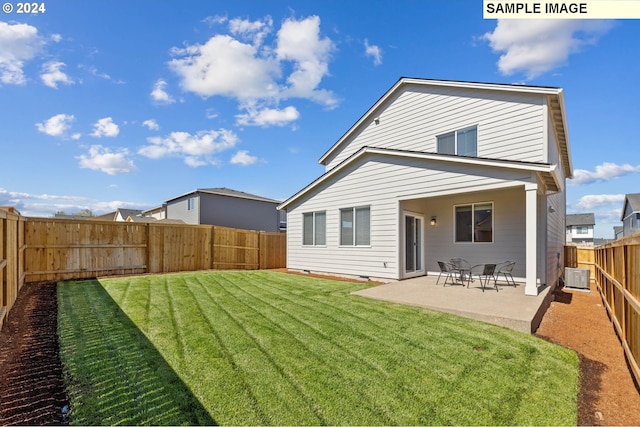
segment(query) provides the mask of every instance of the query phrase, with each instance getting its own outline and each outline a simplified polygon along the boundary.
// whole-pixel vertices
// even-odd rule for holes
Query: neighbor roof
[[[632,194],[627,194],[625,197],[625,201],[623,207],[621,220],[624,220],[624,214],[628,204],[631,208],[631,212],[640,212],[640,193],[634,193]]]
[[[566,226],[589,225],[595,225],[595,217],[594,213],[584,213],[580,214],[570,214],[566,215]]]
[[[207,188],[197,189],[192,191],[173,198],[168,200],[167,199],[167,203],[192,194],[200,193],[234,197],[252,200],[274,203],[280,203],[280,201],[256,195],[244,192],[222,187],[223,188]]]
[[[569,145],[569,139],[564,104],[563,89],[556,87],[487,83],[463,81],[441,80],[401,77],[392,88],[387,91],[333,146],[319,159],[319,163],[326,165],[328,158],[344,144],[368,119],[376,114],[378,109],[405,86],[412,85],[447,87],[500,91],[535,93],[548,96],[550,112],[553,118],[561,156],[562,166],[566,177],[571,178],[573,174]]]

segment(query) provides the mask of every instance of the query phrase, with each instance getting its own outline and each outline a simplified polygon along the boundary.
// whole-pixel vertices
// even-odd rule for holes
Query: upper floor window
[[[315,212],[303,213],[303,245],[326,245],[326,212],[322,211],[320,212]]]
[[[467,128],[437,136],[437,152],[443,154],[453,154],[463,156],[477,156],[477,126]]]
[[[190,211],[195,210],[196,198],[194,197],[190,197],[187,201],[187,211]]]
[[[576,226],[576,234],[588,234],[588,227],[586,226]]]
[[[343,209],[340,209],[340,245],[347,246],[366,246],[370,245],[370,207],[359,207]]]
[[[493,242],[493,202],[481,203],[455,206],[455,242],[484,242],[489,243]]]

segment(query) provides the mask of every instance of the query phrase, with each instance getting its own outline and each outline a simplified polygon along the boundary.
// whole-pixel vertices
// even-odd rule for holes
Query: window
[[[467,128],[437,136],[437,152],[443,154],[453,154],[463,156],[477,156],[477,126]]]
[[[340,209],[340,245],[347,246],[366,246],[370,245],[370,207],[355,207],[355,208]]]
[[[190,197],[187,202],[187,211],[191,211],[195,209],[195,205],[196,199],[195,197]]]
[[[323,212],[312,212],[303,214],[303,245],[313,245],[317,246],[326,244],[326,212],[322,211]]]
[[[576,226],[576,234],[588,234],[588,227],[586,226]]]
[[[493,202],[455,206],[455,242],[462,242],[489,243],[493,242]]]

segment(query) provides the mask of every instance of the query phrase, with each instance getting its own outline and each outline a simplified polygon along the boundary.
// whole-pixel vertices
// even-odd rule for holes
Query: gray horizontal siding
[[[497,185],[513,185],[531,181],[531,175],[518,171],[484,167],[473,167],[434,161],[429,162],[405,159],[401,162],[386,156],[370,155],[342,171],[308,197],[288,209],[287,263],[289,268],[385,278],[399,278],[398,253],[399,230],[398,225],[400,199],[412,194],[416,197],[424,197],[445,192],[470,192],[491,189]],[[339,247],[339,209],[364,205],[371,206],[371,247]],[[302,213],[326,210],[326,247],[310,247],[302,245]]]
[[[475,90],[471,89],[408,87],[393,98],[353,135],[327,164],[327,171],[364,146],[430,152],[436,152],[436,136],[448,132],[474,125],[478,125],[478,156],[521,161],[546,162],[546,133],[544,99],[542,95]],[[374,118],[379,118],[379,124],[375,125]]]

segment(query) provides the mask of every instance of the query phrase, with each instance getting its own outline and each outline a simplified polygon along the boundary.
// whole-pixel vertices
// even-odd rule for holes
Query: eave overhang
[[[562,187],[556,166],[549,164],[474,157],[461,156],[433,153],[367,147],[363,147],[333,168],[322,175],[307,186],[282,203],[276,208],[283,210],[318,187],[355,162],[365,157],[374,155],[417,160],[444,162],[477,166],[511,169],[527,171],[536,174],[545,187],[546,191],[553,192],[559,191]]]

